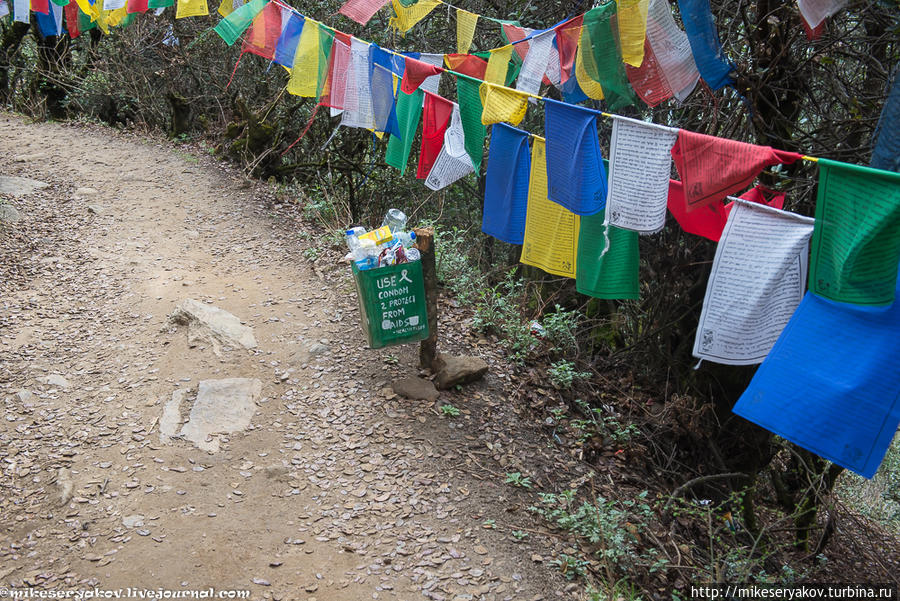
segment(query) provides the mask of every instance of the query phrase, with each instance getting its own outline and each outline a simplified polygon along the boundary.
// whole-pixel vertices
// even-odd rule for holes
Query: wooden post
[[[437,354],[437,336],[438,330],[437,307],[437,283],[434,240],[434,228],[415,228],[416,240],[416,248],[419,250],[422,264],[428,319],[429,337],[420,343],[419,357],[420,367],[433,370]]]

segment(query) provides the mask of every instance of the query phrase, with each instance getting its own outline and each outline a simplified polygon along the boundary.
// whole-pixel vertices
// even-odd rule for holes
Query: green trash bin
[[[358,294],[361,322],[371,348],[378,348],[424,340],[429,334],[427,308],[425,296],[424,282],[421,261],[415,261],[396,265],[360,271],[354,263],[352,268]]]

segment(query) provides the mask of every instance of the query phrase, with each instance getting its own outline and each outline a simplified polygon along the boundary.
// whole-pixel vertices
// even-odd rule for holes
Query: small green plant
[[[456,417],[460,415],[460,410],[454,406],[450,404],[446,404],[441,406],[441,411],[444,415],[452,417]]]
[[[653,515],[647,500],[648,491],[641,492],[636,499],[623,501],[608,500],[597,495],[592,501],[575,502],[575,490],[568,490],[559,494],[543,493],[539,495],[541,504],[528,509],[543,517],[563,530],[573,533],[596,549],[593,554],[604,564],[608,581],[617,582],[617,574],[626,573],[630,570],[641,569],[652,572],[662,568],[666,561],[658,557],[658,551],[653,548],[642,550],[637,543],[640,532]],[[569,566],[569,570],[574,570],[575,566]]]
[[[524,476],[519,472],[515,472],[511,473],[506,473],[506,478],[505,483],[510,484],[517,487],[524,488],[532,488],[532,482],[530,477]]]
[[[513,530],[510,534],[518,541],[522,541],[529,537],[529,533],[526,532],[521,530]]]
[[[493,519],[487,519],[482,522],[482,527],[486,529],[495,529],[496,527],[496,521]]]
[[[552,351],[564,356],[574,355],[577,351],[577,341],[575,335],[581,315],[577,310],[567,311],[557,304],[554,312],[545,314],[541,320],[545,331],[545,337],[552,347]]]
[[[589,372],[581,372],[577,371],[573,362],[563,359],[552,363],[548,370],[548,374],[551,384],[556,388],[562,390],[571,388],[577,381],[589,379],[591,375]]]
[[[586,591],[588,601],[642,601],[639,590],[635,585],[624,580],[619,580],[611,585],[608,590],[599,590],[589,584]],[[677,594],[673,591],[673,601],[679,601]]]
[[[537,341],[531,333],[529,324],[523,316],[521,306],[525,286],[516,276],[515,269],[509,269],[502,282],[493,287],[480,290],[472,323],[476,330],[498,334],[501,338],[501,343],[509,352],[510,359],[517,363],[522,363],[533,349],[537,347]]]
[[[571,422],[573,427],[580,432],[579,441],[583,442],[595,436],[607,437],[613,443],[620,446],[628,443],[641,433],[639,428],[631,423],[625,424],[613,415],[605,414],[603,408],[592,407],[585,401],[581,399],[575,399],[575,404],[586,417],[585,419],[578,419]]]
[[[456,227],[444,228],[434,225],[435,237],[435,256],[437,276],[454,294],[461,303],[468,303],[474,301],[479,290],[484,289],[487,285],[485,276],[469,259],[468,250],[471,246],[471,240],[468,230],[463,230]]]
[[[302,251],[303,256],[310,262],[315,262],[319,258],[321,251],[318,247],[308,247]]]
[[[565,577],[569,580],[573,580],[586,576],[587,569],[590,564],[585,560],[565,554],[561,554],[549,563],[556,566]]]

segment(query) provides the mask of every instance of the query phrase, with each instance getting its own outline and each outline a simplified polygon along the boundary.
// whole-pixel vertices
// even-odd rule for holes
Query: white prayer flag
[[[54,17],[56,25],[56,35],[61,37],[63,29],[63,7],[58,5],[53,2],[50,2],[50,8]]]
[[[516,89],[531,94],[538,95],[543,78],[548,69],[555,32],[550,30],[531,39],[529,50],[524,60],[516,82]]]
[[[121,8],[126,5],[126,0],[103,0],[103,10],[116,10]]]
[[[369,44],[352,37],[351,44],[351,54],[350,69],[347,77],[344,101],[344,111],[342,117],[341,125],[349,127],[355,127],[367,129],[374,129],[375,125],[372,103],[369,64]]]
[[[6,0],[0,0],[0,18],[4,17],[8,15],[10,11],[7,3]]]
[[[30,0],[14,0],[14,18],[15,22],[30,23]]]
[[[732,199],[734,203],[716,251],[693,347],[694,357],[730,365],[752,365],[763,361],[802,300],[806,280],[809,242],[814,226],[814,219],[740,199]]]
[[[441,73],[427,77],[420,86],[420,89],[422,89],[433,94],[438,94],[441,75]],[[437,67],[442,67],[444,61],[443,54],[434,54],[422,53],[418,60]]]
[[[453,183],[468,174],[475,172],[471,159],[465,149],[464,133],[458,105],[454,103],[450,124],[445,133],[443,145],[426,179],[425,186],[432,190],[439,190]]]
[[[664,76],[678,102],[683,102],[694,89],[699,80],[700,75],[694,60],[687,34],[677,26],[672,15],[671,9],[667,0],[651,0],[648,13],[647,30],[647,38]]]
[[[608,224],[646,234],[657,232],[664,228],[672,161],[670,151],[678,137],[678,130],[637,120],[616,116],[613,122],[609,168],[609,182],[605,216]]]
[[[808,25],[813,29],[819,25],[823,21],[836,13],[847,4],[847,0],[798,0],[799,9]]]

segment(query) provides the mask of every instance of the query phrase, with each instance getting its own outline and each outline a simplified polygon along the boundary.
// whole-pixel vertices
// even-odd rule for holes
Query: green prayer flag
[[[265,7],[269,0],[252,0],[241,6],[219,22],[214,29],[219,36],[230,46],[234,44],[237,40],[252,23],[254,19]]]
[[[176,0],[148,0],[148,9],[153,9],[174,6]]]
[[[318,69],[317,92],[317,97],[321,97],[322,92],[328,77],[328,73],[331,51],[335,35],[334,31],[325,27],[319,27],[319,58]]]
[[[835,301],[863,305],[891,305],[894,300],[900,254],[900,173],[820,159],[818,163],[819,178],[809,277],[809,289],[815,294]]]
[[[70,0],[51,0],[54,5],[63,7],[67,5],[68,5]]]
[[[78,13],[78,30],[83,33],[84,32],[97,27],[96,21],[92,21],[90,16],[79,10]]]
[[[486,128],[481,121],[483,106],[481,102],[480,91],[481,82],[457,75],[457,95],[465,141],[465,148],[472,161],[476,174],[479,172],[483,157]]]
[[[512,58],[507,73],[505,85],[508,87],[514,87],[513,83],[517,78],[521,70],[523,63],[521,59],[517,60],[518,56],[517,52],[512,52]]]
[[[639,299],[639,266],[638,233],[609,225],[609,247],[606,253],[602,254],[606,244],[604,220],[605,209],[593,215],[580,217],[580,222],[576,266],[576,289],[579,293],[596,298],[609,299]]]
[[[387,145],[385,160],[387,164],[399,169],[402,176],[405,172],[415,136],[422,114],[424,98],[424,91],[420,88],[409,94],[399,91],[396,109],[398,122],[402,139],[391,135]]]
[[[617,2],[610,2],[589,10],[584,16],[583,25],[586,45],[591,48],[593,60],[584,60],[585,69],[590,78],[600,83],[608,110],[614,110],[631,105],[637,105],[637,99],[629,82],[622,57],[618,48],[617,37],[618,32],[613,20],[617,11]]]
[[[129,13],[123,18],[121,20],[118,25],[119,28],[125,28],[129,26],[134,22],[136,18],[139,13]]]

